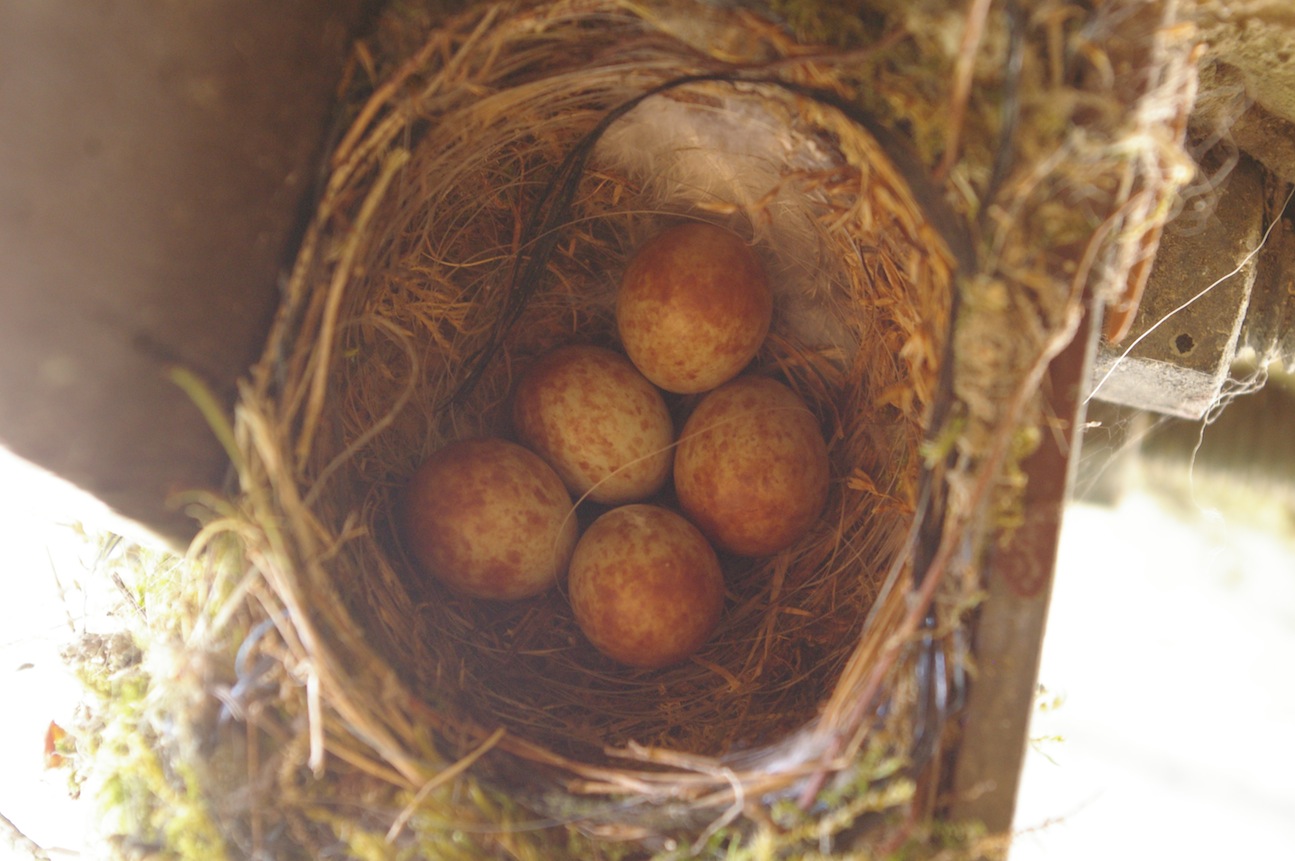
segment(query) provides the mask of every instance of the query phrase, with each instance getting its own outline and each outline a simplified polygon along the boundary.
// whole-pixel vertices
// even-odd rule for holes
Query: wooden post
[[[168,504],[175,491],[220,485],[226,469],[225,456],[200,413],[166,374],[175,365],[197,373],[225,405],[232,405],[236,380],[259,354],[277,301],[277,281],[301,224],[348,46],[370,0],[201,0],[110,3],[48,0],[0,5],[0,280],[5,296],[0,318],[0,444],[99,497],[121,514],[180,544],[194,531],[194,521]]]
[[[946,790],[951,800],[945,817],[953,821],[980,821],[992,835],[1007,832],[1011,827],[1033,708],[1063,511],[1068,498],[1085,416],[1084,400],[1089,384],[1096,339],[1091,308],[1070,345],[1053,360],[1044,386],[1052,421],[1044,427],[1040,446],[1022,463],[1028,477],[1023,522],[1003,545],[994,544],[985,566],[987,595],[975,619],[972,648],[976,668],[959,737],[946,765]]]

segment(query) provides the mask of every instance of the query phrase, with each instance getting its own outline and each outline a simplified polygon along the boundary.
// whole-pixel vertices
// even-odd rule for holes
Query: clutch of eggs
[[[534,360],[514,388],[511,417],[516,443],[495,439],[451,443],[418,468],[405,491],[401,522],[408,551],[421,570],[456,592],[483,598],[514,599],[535,596],[568,574],[567,591],[575,620],[595,649],[629,667],[659,668],[684,660],[708,640],[718,624],[724,601],[724,579],[716,548],[747,558],[776,553],[806,535],[823,512],[829,484],[828,451],[815,415],[792,390],[771,379],[741,373],[760,349],[771,325],[772,293],[758,258],[737,234],[710,224],[688,223],[664,230],[639,248],[624,272],[614,315],[625,354],[594,345],[564,345]],[[663,392],[703,395],[677,438]],[[612,506],[577,539],[572,497]],[[660,492],[672,475],[681,513],[642,502]]]

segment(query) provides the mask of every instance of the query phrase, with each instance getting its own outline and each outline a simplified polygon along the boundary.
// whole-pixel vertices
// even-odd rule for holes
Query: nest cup
[[[790,61],[803,49],[739,13],[686,4],[646,16],[637,5],[608,2],[479,8],[437,27],[421,45],[377,63],[374,80],[332,156],[326,187],[297,261],[270,345],[243,399],[244,482],[261,488],[277,524],[275,548],[287,563],[263,568],[291,623],[288,637],[309,661],[319,725],[310,747],[313,765],[331,753],[375,776],[415,788],[461,756],[527,803],[554,805],[553,797],[612,802],[621,834],[657,829],[624,799],[684,803],[708,822],[746,797],[792,793],[857,749],[867,728],[884,727],[897,750],[911,744],[915,681],[900,659],[881,694],[866,689],[866,671],[882,654],[907,647],[892,636],[909,604],[900,573],[910,570],[924,440],[939,393],[955,262],[889,150],[835,102],[831,68]],[[790,385],[814,411],[827,441],[832,465],[830,501],[810,533],[788,549],[763,559],[724,558],[727,592],[722,626],[692,660],[654,672],[621,668],[595,652],[574,624],[561,587],[535,599],[506,604],[456,596],[420,576],[402,549],[395,514],[404,484],[421,460],[454,439],[507,435],[510,387],[538,355],[569,342],[618,347],[613,312],[618,278],[637,246],[660,229],[686,220],[719,223],[753,244],[775,288],[772,333],[747,372],[772,376]],[[697,397],[669,397],[678,428]],[[582,503],[574,513],[585,523],[599,512]]]

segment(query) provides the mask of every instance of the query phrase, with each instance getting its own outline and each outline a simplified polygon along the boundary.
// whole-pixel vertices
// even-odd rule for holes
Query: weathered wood
[[[1028,477],[1021,525],[1006,536],[1006,543],[994,543],[986,563],[985,596],[974,625],[973,644],[975,667],[960,735],[947,767],[950,806],[945,815],[951,820],[980,822],[993,834],[1006,833],[1011,828],[1035,695],[1063,512],[1069,495],[1085,413],[1083,399],[1089,386],[1096,335],[1089,313],[1070,345],[1051,364],[1045,385],[1052,422],[1045,428],[1039,447],[1021,464]]]
[[[194,522],[167,502],[177,490],[220,484],[227,461],[199,413],[167,376],[170,367],[181,365],[201,376],[227,405],[233,402],[235,381],[260,351],[277,299],[276,283],[307,199],[347,46],[369,0],[262,2],[255,0],[107,3],[48,0],[0,5],[0,257],[6,304],[0,318],[0,444],[95,494],[124,515],[177,542],[191,534]]]

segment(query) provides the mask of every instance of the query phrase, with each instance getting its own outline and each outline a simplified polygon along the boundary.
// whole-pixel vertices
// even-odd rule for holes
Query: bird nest
[[[923,11],[865,14],[853,49],[809,45],[763,17],[707,3],[570,2],[482,5],[428,27],[398,8],[358,52],[346,115],[266,353],[242,389],[232,440],[241,488],[236,516],[208,528],[237,532],[249,564],[250,624],[260,622],[239,658],[245,687],[278,696],[278,718],[259,718],[276,750],[273,773],[250,782],[304,823],[296,838],[319,851],[331,836],[377,832],[392,852],[435,833],[524,857],[527,833],[505,825],[523,819],[652,848],[690,846],[753,829],[786,833],[838,806],[867,811],[914,800],[911,779],[933,763],[964,680],[966,615],[980,594],[979,551],[987,535],[1009,524],[1021,490],[1013,466],[1040,419],[1038,384],[1049,359],[1070,340],[1087,296],[1122,287],[1150,255],[1174,185],[1181,131],[1163,113],[1191,96],[1186,52],[1166,19],[1144,20],[1139,43],[1105,17],[1105,32],[1068,3],[998,21],[928,3]],[[785,381],[809,406],[827,439],[832,479],[826,511],[804,539],[768,558],[725,558],[726,604],[719,630],[689,661],[659,670],[613,665],[582,638],[561,591],[507,604],[458,596],[417,575],[393,525],[400,492],[419,462],[451,440],[507,434],[510,390],[531,361],[558,344],[617,344],[613,309],[619,277],[635,248],[665,226],[688,221],[719,223],[751,243],[775,286],[773,328],[748,371]],[[1159,48],[1160,78],[1134,77],[1101,60]],[[391,793],[353,816],[335,804],[349,795],[371,798]],[[678,420],[696,399],[681,395],[669,401]]]

